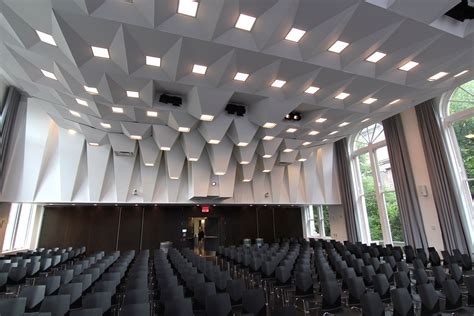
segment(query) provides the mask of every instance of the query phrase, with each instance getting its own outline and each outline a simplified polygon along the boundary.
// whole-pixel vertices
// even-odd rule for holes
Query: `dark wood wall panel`
[[[303,237],[303,232],[301,212],[301,208],[291,207],[282,207],[278,208],[274,208],[275,228],[277,238],[288,237]]]
[[[273,216],[273,212],[272,207],[268,207],[262,206],[261,207],[257,207],[258,217],[258,226],[259,238],[263,238],[264,240],[265,241],[270,243],[274,242],[274,233]]]
[[[135,207],[125,206],[121,208],[121,214],[119,231],[118,246],[118,250],[124,250],[139,249],[140,247],[141,229],[142,223],[143,207]]]

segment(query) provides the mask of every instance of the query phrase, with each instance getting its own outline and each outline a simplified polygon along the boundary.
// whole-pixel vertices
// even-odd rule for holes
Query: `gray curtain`
[[[426,156],[426,160],[435,203],[442,233],[445,249],[451,251],[454,249],[459,249],[463,252],[468,252],[468,244],[466,238],[466,230],[464,229],[461,217],[461,210],[455,195],[456,188],[454,182],[450,169],[444,138],[440,127],[439,116],[435,111],[435,104],[434,100],[429,100],[415,107],[424,151]]]
[[[348,150],[347,139],[345,138],[335,142],[335,150],[340,191],[342,204],[344,211],[348,240],[352,242],[359,241],[358,234],[355,214],[356,206],[354,196],[352,182],[353,184]]]
[[[417,194],[416,186],[409,157],[404,131],[400,115],[398,114],[387,119],[382,122],[386,139],[396,193],[400,216],[406,243],[417,248],[423,248],[427,249],[428,245]]]

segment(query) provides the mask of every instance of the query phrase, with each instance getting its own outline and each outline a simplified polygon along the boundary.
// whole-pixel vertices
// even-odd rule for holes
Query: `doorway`
[[[219,223],[219,217],[205,217],[202,216],[198,217],[188,217],[188,231],[192,232],[193,240],[194,251],[202,256],[214,256],[216,252],[220,242],[219,238],[220,234]],[[201,229],[204,234],[203,239],[201,244],[199,241],[199,233]]]

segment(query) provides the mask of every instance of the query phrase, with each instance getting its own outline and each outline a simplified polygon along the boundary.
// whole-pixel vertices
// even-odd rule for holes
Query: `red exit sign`
[[[209,213],[209,206],[202,206],[201,209],[202,213]]]

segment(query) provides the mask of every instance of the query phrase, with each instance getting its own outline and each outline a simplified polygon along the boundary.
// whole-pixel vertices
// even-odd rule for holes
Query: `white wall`
[[[417,190],[417,194],[421,210],[425,230],[429,244],[429,246],[434,246],[439,251],[443,250],[444,248],[439,221],[433,197],[426,161],[425,155],[422,144],[415,109],[411,108],[401,113],[401,116],[407,144]],[[426,197],[420,194],[420,187],[425,187],[428,194]]]
[[[145,166],[142,157],[148,147],[123,135],[107,136],[110,140],[97,147],[87,144],[83,135],[79,133],[71,135],[52,120],[47,110],[52,106],[44,101],[32,97],[21,101],[12,142],[11,155],[7,165],[6,180],[4,188],[0,195],[0,201],[53,203],[58,202],[122,202],[135,203],[146,202],[169,203],[186,203],[299,204],[340,204],[340,200],[335,165],[334,149],[332,144],[314,148],[306,162],[296,162],[287,166],[275,164],[271,173],[262,173],[258,165],[253,175],[253,182],[243,183],[239,177],[244,167],[231,158],[226,176],[212,176],[211,159],[205,150],[198,162],[185,162],[180,142],[176,142],[169,152],[163,152],[156,158],[154,167]],[[117,157],[112,151],[122,148],[136,153],[134,157]],[[178,180],[169,179],[171,173],[178,175]],[[133,188],[138,190],[138,195],[132,195]],[[218,182],[215,187],[211,185],[212,180]],[[150,138],[143,141],[154,141]]]

